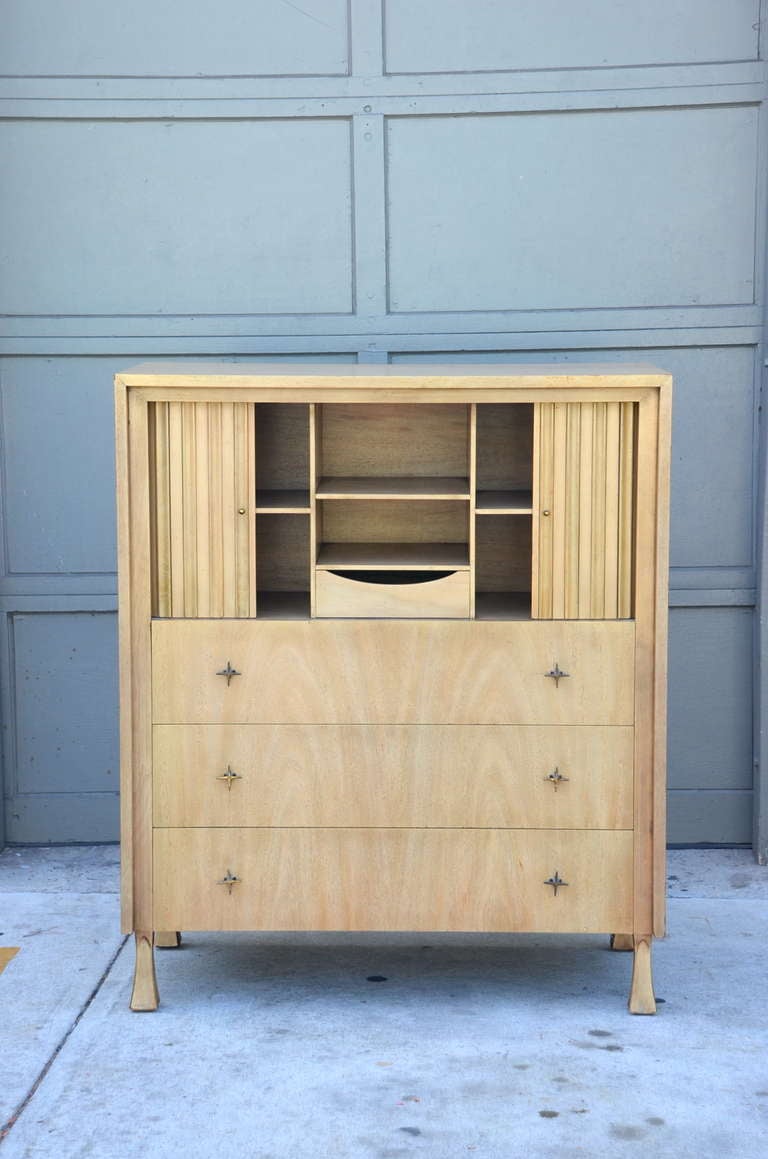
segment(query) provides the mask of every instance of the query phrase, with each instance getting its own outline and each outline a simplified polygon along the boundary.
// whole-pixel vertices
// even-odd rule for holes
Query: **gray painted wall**
[[[755,630],[759,564],[755,527],[763,456],[758,426],[765,297],[765,13],[757,0],[583,0],[505,6],[496,0],[236,0],[224,7],[188,0],[180,27],[177,4],[162,0],[108,6],[97,0],[5,0],[0,55],[0,418],[2,425],[0,680],[7,840],[17,842],[113,840],[117,835],[114,488],[111,378],[115,370],[147,357],[416,360],[654,361],[676,375],[673,455],[670,694],[670,840],[748,842],[753,818],[753,666],[762,638]]]

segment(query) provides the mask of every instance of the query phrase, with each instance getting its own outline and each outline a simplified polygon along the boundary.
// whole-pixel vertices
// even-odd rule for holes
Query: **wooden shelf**
[[[258,591],[257,596],[257,619],[278,620],[298,620],[310,618],[310,597],[309,592],[297,591]]]
[[[410,477],[332,477],[320,479],[315,495],[318,499],[415,500],[433,499],[438,500],[468,500],[470,496],[469,478],[443,477]]]
[[[527,592],[483,592],[477,591],[475,599],[475,619],[480,620],[527,620],[531,618],[531,595]]]
[[[317,566],[318,570],[376,570],[380,569],[399,570],[419,570],[452,571],[469,569],[468,545],[460,543],[327,543],[321,545],[318,555]]]
[[[525,490],[483,490],[477,492],[476,503],[476,513],[493,515],[508,514],[532,514],[532,492]]]
[[[310,510],[309,492],[305,490],[257,490],[256,513],[261,514],[308,514]]]

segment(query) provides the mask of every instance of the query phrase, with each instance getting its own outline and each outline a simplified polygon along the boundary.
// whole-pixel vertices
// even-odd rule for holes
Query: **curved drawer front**
[[[316,613],[318,617],[352,618],[361,617],[446,618],[468,618],[470,613],[470,579],[468,571],[461,571],[422,582],[401,582],[379,583],[366,581],[363,571],[354,578],[320,570],[316,575]],[[403,574],[403,581],[407,581],[407,574]]]
[[[589,724],[632,725],[634,701],[634,622],[511,622],[353,620],[283,622],[250,620],[154,620],[153,625],[153,720],[157,723],[174,723]]]
[[[153,795],[155,826],[304,826],[631,829],[633,813],[633,729],[628,727],[346,725],[160,725],[153,728],[154,768]]]
[[[329,829],[161,829],[154,833],[154,929],[391,930],[606,932],[632,929],[632,833],[487,830]]]

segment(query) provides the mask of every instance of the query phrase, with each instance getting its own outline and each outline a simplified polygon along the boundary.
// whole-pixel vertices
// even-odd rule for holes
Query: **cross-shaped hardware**
[[[558,870],[556,870],[553,876],[546,880],[544,883],[553,887],[554,896],[557,896],[558,888],[568,886],[569,883],[560,878]]]
[[[561,774],[557,766],[551,773],[543,778],[551,782],[556,792],[560,783],[569,781],[569,779]]]
[[[231,791],[233,781],[237,779],[242,779],[241,775],[236,773],[231,769],[231,765],[228,764],[226,772],[218,776],[217,779],[227,782],[228,791]]]
[[[227,668],[217,671],[217,675],[225,676],[227,680],[227,686],[229,687],[231,680],[233,676],[238,676],[242,673],[232,667],[230,662],[228,659],[226,667]]]
[[[233,885],[241,882],[241,879],[237,876],[232,874],[231,870],[227,870],[225,877],[216,883],[227,886],[228,892],[231,896]]]
[[[555,682],[555,686],[558,687],[560,679],[570,677],[567,672],[560,670],[558,663],[556,662],[554,668],[544,675],[547,677],[552,678]]]

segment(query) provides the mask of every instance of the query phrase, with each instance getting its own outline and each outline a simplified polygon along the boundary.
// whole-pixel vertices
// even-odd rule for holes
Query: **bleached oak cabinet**
[[[179,930],[399,930],[604,932],[614,947],[635,950],[630,1010],[652,1013],[651,940],[664,932],[666,590],[670,376],[649,366],[297,366],[164,364],[139,366],[116,377],[120,598],[123,926],[136,934],[135,1011],[158,1005],[152,946],[177,944]]]

